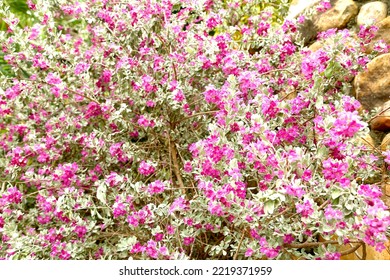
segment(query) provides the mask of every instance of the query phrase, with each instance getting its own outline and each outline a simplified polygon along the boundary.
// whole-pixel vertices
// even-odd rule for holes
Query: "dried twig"
[[[239,242],[236,252],[233,258],[233,260],[237,260],[238,254],[242,243],[245,236],[245,229],[244,229],[241,234],[242,234],[242,235]]]
[[[349,254],[353,253],[360,248],[363,244],[363,241],[362,243],[358,244],[355,246],[354,246],[351,248],[341,252],[341,256],[349,255]]]
[[[183,195],[185,195],[185,190],[184,192],[185,187],[182,179],[178,162],[176,147],[174,143],[170,141],[170,147],[171,155],[173,163],[173,172],[174,172],[180,188],[182,192]]]
[[[310,248],[317,247],[322,245],[335,244],[339,244],[339,242],[334,240],[327,240],[329,241],[312,242],[308,242],[300,244],[295,243],[289,244],[284,244],[284,247],[287,248],[294,248],[298,249],[303,248]],[[363,243],[360,241],[356,240],[354,241],[349,241],[349,243]]]

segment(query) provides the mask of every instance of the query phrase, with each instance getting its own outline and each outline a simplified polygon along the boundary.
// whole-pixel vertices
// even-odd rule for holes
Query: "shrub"
[[[359,246],[364,242],[381,250],[386,239],[385,232],[390,223],[388,211],[380,198],[382,192],[373,182],[383,162],[381,154],[374,155],[356,141],[369,128],[357,113],[360,104],[348,95],[350,78],[363,69],[370,58],[360,51],[364,44],[354,40],[347,31],[330,31],[321,35],[336,42],[324,51],[311,52],[292,40],[297,24],[286,20],[280,28],[271,26],[269,12],[251,16],[240,31],[242,36],[238,42],[226,22],[236,11],[234,2],[224,10],[212,1],[176,1],[166,0],[69,2],[71,1],[27,1],[39,23],[21,30],[12,18],[4,18],[10,31],[1,34],[2,49],[15,77],[2,77],[0,106],[2,156],[0,164],[3,185],[0,194],[0,257],[8,259],[257,259],[331,259],[341,257],[340,244]],[[213,34],[218,27],[227,31]],[[257,52],[247,52],[255,45]]]

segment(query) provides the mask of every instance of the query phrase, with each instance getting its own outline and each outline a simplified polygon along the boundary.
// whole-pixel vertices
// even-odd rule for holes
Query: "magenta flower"
[[[63,82],[62,81],[62,80],[53,73],[51,72],[49,72],[46,78],[46,82],[51,85],[57,85]]]
[[[304,217],[306,218],[313,214],[314,211],[312,203],[308,200],[305,200],[303,204],[297,203],[296,205],[296,209],[297,213],[299,213]]]
[[[152,195],[154,194],[158,194],[164,192],[165,187],[164,183],[159,180],[157,180],[148,185],[148,190],[147,188],[148,193]]]
[[[193,237],[184,237],[183,240],[183,244],[186,246],[188,246],[192,244],[193,242],[194,244],[195,238]]]
[[[84,237],[87,232],[87,228],[85,226],[81,226],[77,225],[74,229],[74,231],[80,239]]]
[[[328,205],[326,209],[325,208],[324,213],[326,220],[330,220],[334,219],[339,220],[343,218],[343,213],[339,210],[337,210],[333,209],[331,205]]]
[[[152,174],[156,171],[153,165],[152,164],[145,161],[141,161],[141,162],[138,168],[138,172],[143,175],[146,176],[148,176]]]
[[[331,4],[330,1],[321,1],[317,7],[317,11],[322,12],[324,12],[330,9],[331,8]]]
[[[328,180],[332,180],[341,181],[344,175],[347,173],[348,169],[348,163],[344,162],[341,161],[336,159],[329,158],[323,161],[323,171],[324,178]]]
[[[183,197],[179,197],[174,200],[174,201],[171,205],[169,209],[169,213],[171,213],[178,210],[180,211],[184,210],[185,211],[189,209],[189,205],[190,205],[189,201],[185,200]]]
[[[109,176],[107,176],[106,181],[106,182],[110,187],[114,187],[116,186],[123,181],[123,178],[115,172],[111,172]]]
[[[90,66],[89,64],[85,63],[78,63],[75,68],[74,71],[75,74],[78,75],[88,70]]]
[[[249,248],[248,248],[245,253],[245,257],[251,257],[253,255],[254,251],[253,249]]]
[[[113,214],[114,218],[119,218],[117,217],[124,216],[127,212],[126,207],[123,203],[119,202],[115,202],[112,208],[113,208]],[[131,221],[133,221],[132,219]]]

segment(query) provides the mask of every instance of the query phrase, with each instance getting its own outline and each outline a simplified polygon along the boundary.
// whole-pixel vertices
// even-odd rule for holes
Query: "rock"
[[[317,28],[319,32],[325,31],[329,29],[335,28],[340,29],[346,27],[347,23],[358,14],[358,6],[354,1],[350,0],[338,0],[340,1],[335,1],[333,7],[327,11],[315,17],[314,23]]]
[[[384,103],[379,109],[380,114],[372,119],[370,123],[370,125],[371,129],[381,131],[389,131],[390,129],[390,101]]]
[[[376,251],[374,247],[366,245],[366,260],[390,260],[390,243],[389,241],[385,243],[385,245],[386,249],[381,252]],[[346,255],[342,256],[341,259],[344,260],[359,260],[363,255],[362,245],[356,252]],[[345,246],[341,246],[343,252],[344,251],[349,249],[352,247],[348,246],[344,245]]]
[[[353,84],[353,90],[355,94],[355,98],[360,101],[364,109],[369,111],[375,108],[380,107],[386,102],[390,100],[390,54],[384,54],[377,57],[367,64],[367,70],[358,74],[355,78]]]
[[[375,1],[373,2],[367,3],[362,6],[359,12],[357,19],[357,23],[359,26],[362,25],[371,25],[376,23],[386,18],[387,14],[387,5],[384,3],[379,1]]]
[[[383,182],[382,189],[382,194],[383,192],[382,198],[383,202],[387,205],[386,206],[390,207],[390,180],[387,180],[384,184]]]
[[[322,0],[293,0],[290,5],[288,13],[286,18],[289,19],[293,19],[301,15],[307,10],[320,2]]]
[[[294,20],[299,16],[305,14],[312,8],[318,4],[322,0],[293,0],[290,5],[288,13],[285,19]],[[293,40],[295,41],[301,38],[306,46],[310,41],[316,38],[317,32],[316,28],[312,20],[312,16],[307,16],[305,21],[298,25],[298,36],[294,36]]]
[[[385,44],[390,45],[390,16],[388,17],[387,17],[378,23],[377,26],[379,28],[376,34],[372,40],[371,44],[367,47],[367,53],[371,53],[375,44],[376,43],[381,40],[383,40]]]
[[[365,135],[358,139],[358,144],[365,146],[366,149],[367,147],[367,150],[374,150],[375,148],[375,143],[373,139],[369,133],[365,134]]]
[[[313,52],[315,52],[320,49],[326,50],[327,48],[332,46],[333,44],[334,46],[334,38],[332,37],[324,39],[318,39],[312,44],[307,48]],[[346,46],[351,48],[355,46],[359,40],[356,34],[355,34],[351,32],[351,36],[347,38],[344,38],[342,43]]]
[[[300,36],[296,36],[292,39],[295,41],[298,37],[303,40],[304,45],[306,45],[311,41],[316,38],[317,34],[317,31],[315,26],[312,20],[310,19],[306,19],[302,24],[298,25],[298,29],[297,27],[298,32],[296,34]]]
[[[383,152],[384,151],[390,150],[390,133],[386,135],[382,141],[381,146],[380,144],[380,148]],[[390,184],[389,185],[390,187]],[[390,193],[389,194],[390,196]]]

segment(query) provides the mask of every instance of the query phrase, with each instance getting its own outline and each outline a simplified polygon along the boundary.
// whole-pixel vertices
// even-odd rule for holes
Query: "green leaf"
[[[99,186],[97,189],[97,197],[102,203],[106,204],[106,197],[107,187],[104,183],[100,185]]]
[[[343,194],[342,190],[335,188],[334,188],[331,193],[332,200],[333,199],[335,199],[339,197]]]
[[[332,75],[334,70],[334,66],[333,68],[334,64],[333,62],[334,61],[330,62],[324,72],[324,76],[329,79]]]
[[[267,200],[269,201],[265,202],[264,206],[264,210],[266,214],[273,214],[275,207],[275,201],[271,200]]]

